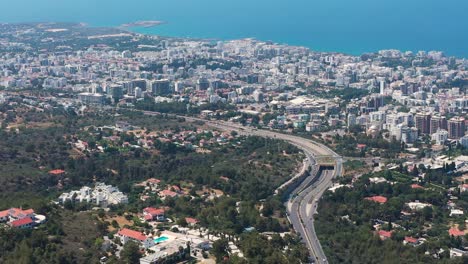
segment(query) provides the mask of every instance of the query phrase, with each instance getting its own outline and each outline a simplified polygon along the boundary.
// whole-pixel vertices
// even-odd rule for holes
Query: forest
[[[318,236],[326,253],[330,263],[466,263],[466,258],[449,259],[449,248],[462,248],[467,245],[467,237],[451,237],[448,233],[449,226],[457,223],[462,230],[465,224],[463,217],[450,217],[447,205],[449,199],[446,190],[456,184],[453,180],[454,175],[447,174],[448,170],[419,170],[427,175],[418,184],[423,187],[415,188],[411,186],[416,173],[408,173],[404,167],[398,170],[369,173],[364,175],[352,183],[352,187],[345,187],[338,189],[334,192],[327,192],[320,203],[316,226]],[[405,245],[401,242],[406,236],[425,239],[424,244],[417,246]],[[411,201],[418,201],[432,205],[421,210],[411,211],[406,204]],[[377,234],[375,225],[380,223],[381,230],[393,231],[391,239],[381,240]],[[459,200],[456,204],[464,210],[468,208],[466,203],[467,195],[458,193]],[[387,197],[387,202],[381,204],[364,199],[376,195]],[[373,184],[368,180],[372,177],[383,177],[387,182]],[[340,181],[343,184],[351,184],[351,177]]]

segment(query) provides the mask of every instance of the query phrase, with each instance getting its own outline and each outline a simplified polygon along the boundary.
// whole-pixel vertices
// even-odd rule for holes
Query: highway
[[[242,135],[254,135],[263,137],[280,139],[287,141],[303,150],[311,167],[310,175],[304,179],[302,183],[291,193],[290,198],[286,203],[289,220],[295,230],[299,233],[310,252],[311,258],[311,262],[320,263],[328,263],[327,259],[315,232],[314,221],[314,216],[317,212],[318,202],[323,194],[332,184],[332,179],[341,175],[342,171],[342,158],[337,154],[326,146],[308,139],[292,135],[275,132],[267,130],[244,127],[239,124],[221,121],[212,121],[199,118],[180,116],[188,121],[201,121],[210,126],[225,131],[235,131]],[[320,164],[317,163],[317,156],[328,156],[333,158],[334,166],[329,166],[325,168],[319,168]],[[145,114],[151,115],[156,113],[144,111]]]
[[[318,176],[317,180],[299,192],[295,198],[288,201],[287,205],[290,216],[289,218],[294,227],[301,235],[310,251],[313,261],[317,263],[327,263],[326,256],[315,233],[314,220],[313,216],[317,211],[317,205],[320,198],[324,192],[331,184],[331,180],[334,176],[333,170],[323,170]],[[313,179],[313,176],[309,177]]]

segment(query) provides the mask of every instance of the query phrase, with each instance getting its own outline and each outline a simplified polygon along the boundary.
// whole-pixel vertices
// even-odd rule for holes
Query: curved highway
[[[202,121],[209,126],[228,131],[234,130],[243,135],[254,135],[263,137],[280,139],[287,141],[303,150],[311,167],[310,174],[291,194],[289,200],[286,204],[289,220],[294,228],[301,236],[310,252],[312,262],[319,263],[328,263],[320,243],[316,235],[314,225],[314,216],[317,212],[317,207],[319,200],[323,194],[332,184],[332,179],[342,174],[342,158],[329,148],[319,143],[301,137],[265,130],[251,128],[228,122],[220,121],[212,121],[194,117],[180,116],[188,121]],[[328,156],[334,158],[334,165],[332,169],[321,169],[317,163],[316,156]],[[152,115],[157,113],[145,111],[145,114]]]

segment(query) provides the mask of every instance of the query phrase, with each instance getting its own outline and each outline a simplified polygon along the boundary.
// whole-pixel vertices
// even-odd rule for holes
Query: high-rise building
[[[461,137],[460,139],[460,143],[464,148],[468,148],[468,136],[464,135],[466,136]]]
[[[206,92],[207,96],[210,96],[215,94],[214,89],[213,87],[209,87]]]
[[[197,90],[207,90],[210,86],[210,82],[205,78],[201,78],[197,80],[196,86]]]
[[[434,134],[435,133],[440,129],[447,130],[447,121],[445,117],[443,116],[432,116],[430,120],[430,134]]]
[[[121,82],[118,82],[118,84],[122,86],[124,91],[126,91],[128,95],[132,95],[134,94],[134,90],[135,86],[134,88],[133,83],[132,81],[125,81]]]
[[[439,129],[436,133],[432,134],[432,140],[436,142],[436,144],[443,145],[448,139],[448,132],[445,130]]]
[[[127,50],[123,51],[121,54],[122,58],[131,58],[132,56],[132,55],[131,51]]]
[[[171,93],[170,86],[170,81],[167,79],[164,79],[160,80],[156,80],[152,82],[151,87],[153,95],[167,95]]]
[[[385,79],[381,78],[379,81],[379,89],[380,87],[379,91],[380,95],[384,95],[385,91]]]
[[[376,111],[380,108],[378,107],[384,106],[384,96],[379,94],[372,94],[364,101],[364,105],[361,105],[361,111],[366,113],[374,111]]]
[[[263,93],[258,90],[255,90],[253,94],[253,95],[255,102],[263,102],[264,98]]]
[[[353,126],[357,124],[356,115],[354,114],[348,114],[347,120],[347,124],[349,128],[350,127]]]
[[[215,104],[223,100],[222,99],[219,95],[218,95],[214,94],[209,96],[209,101],[211,104]]]
[[[123,89],[121,85],[114,84],[107,87],[107,94],[116,102],[123,98]]]
[[[247,78],[247,83],[252,84],[258,83],[259,81],[259,76],[256,74],[248,74],[246,80]]]
[[[184,89],[183,83],[179,81],[175,82],[174,88],[175,92],[179,93],[182,92],[183,88]]]
[[[132,80],[132,84],[133,88],[134,88],[138,87],[142,89],[142,91],[146,91],[147,89],[147,81],[144,79],[134,79],[136,80]]]
[[[398,125],[392,127],[391,131],[390,129],[390,134],[395,140],[404,142],[405,143],[412,143],[417,140],[418,136],[418,131],[416,128],[412,128],[402,124],[398,124]]]
[[[402,142],[407,143],[414,143],[418,138],[418,131],[417,129],[413,127],[414,128],[407,127],[403,127],[402,129],[401,140]]]
[[[82,103],[87,104],[104,104],[105,100],[104,95],[100,94],[92,93],[80,93],[78,96],[79,99]]]
[[[417,113],[415,116],[415,125],[419,132],[419,133],[424,134],[429,134],[430,132],[430,127],[431,115],[428,113]]]
[[[465,134],[465,119],[461,117],[452,117],[448,122],[448,128],[449,138],[452,139],[458,139],[464,136]]]
[[[96,83],[93,83],[91,86],[91,91],[89,92],[94,93],[103,93],[103,89],[102,86]]]
[[[374,111],[369,113],[370,121],[371,122],[384,122],[386,119],[386,113],[383,111]]]
[[[141,98],[143,97],[143,93],[141,88],[137,87],[133,90],[135,90],[134,92],[134,96],[137,98]]]
[[[231,91],[233,92],[229,92],[228,95],[228,101],[232,102],[233,103],[237,103],[237,99],[238,99],[236,91]]]

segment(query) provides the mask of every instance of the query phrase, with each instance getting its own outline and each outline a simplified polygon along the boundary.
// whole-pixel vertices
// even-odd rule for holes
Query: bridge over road
[[[314,263],[328,263],[327,259],[315,232],[314,221],[314,214],[317,213],[317,206],[320,199],[323,194],[332,184],[332,179],[341,175],[342,171],[342,158],[328,147],[322,144],[297,136],[259,129],[254,129],[227,122],[217,121],[209,121],[196,118],[189,118],[195,121],[203,121],[207,125],[227,131],[236,131],[241,134],[281,139],[287,141],[303,150],[307,157],[314,160],[319,170],[312,169],[309,175],[291,194],[293,198],[286,203],[288,218],[296,231],[300,234],[309,251]]]
[[[318,174],[316,169],[310,170],[311,172],[307,178],[292,192],[292,198],[287,203],[288,218],[296,231],[300,234],[304,242],[308,248],[314,262],[322,264],[328,262],[320,243],[316,235],[314,225],[314,214],[316,213],[318,202],[323,194],[332,184],[332,179],[342,175],[342,158],[328,147],[312,140],[292,135],[279,133],[273,131],[251,128],[228,122],[218,121],[212,121],[199,118],[180,116],[188,121],[201,121],[212,127],[227,131],[236,131],[241,134],[281,139],[287,141],[303,150],[307,157],[321,168]],[[144,111],[148,115],[158,115],[159,113]]]

